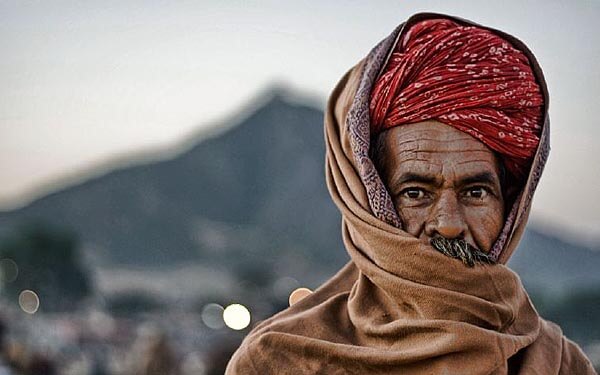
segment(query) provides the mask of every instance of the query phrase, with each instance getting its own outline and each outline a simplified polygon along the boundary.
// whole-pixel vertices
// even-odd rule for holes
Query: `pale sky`
[[[524,41],[536,55],[546,75],[551,95],[551,157],[534,202],[532,218],[585,237],[600,238],[600,155],[594,151],[600,149],[600,32],[600,1],[361,1],[52,1],[0,0],[0,179],[0,207],[6,208],[18,206],[61,184],[65,177],[89,170],[118,156],[142,150],[174,146],[188,135],[218,122],[237,110],[273,82],[285,82],[302,95],[315,97],[321,105],[342,75],[400,23],[417,11],[431,11],[456,15],[509,32]]]

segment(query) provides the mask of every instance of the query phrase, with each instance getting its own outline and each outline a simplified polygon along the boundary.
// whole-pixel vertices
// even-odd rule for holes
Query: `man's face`
[[[405,231],[427,242],[437,234],[450,239],[461,238],[482,251],[488,252],[501,231],[504,219],[504,204],[499,175],[499,163],[493,152],[481,142],[467,134],[437,121],[428,121],[392,128],[386,131],[380,163],[382,177],[391,194],[397,210],[402,220]]]

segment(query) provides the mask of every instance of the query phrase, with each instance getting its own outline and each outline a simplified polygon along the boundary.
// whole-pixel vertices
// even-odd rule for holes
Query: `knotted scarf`
[[[385,204],[389,198],[368,155],[369,141],[369,96],[377,75],[402,32],[403,23],[342,78],[330,96],[325,114],[326,172],[328,188],[342,215],[342,238],[352,261],[311,295],[255,327],[231,359],[225,374],[265,375],[270,374],[482,374],[595,374],[594,370],[579,348],[563,336],[559,327],[540,318],[531,303],[517,275],[502,264],[515,248],[524,228],[531,199],[547,154],[548,144],[548,123],[547,114],[527,183],[515,207],[509,227],[502,242],[500,264],[465,267],[460,261],[445,256],[410,235],[394,224],[395,216]],[[535,60],[523,44],[511,36],[503,36],[529,56],[547,99],[543,78]],[[418,14],[409,19],[405,25],[442,15]],[[467,24],[464,20],[452,19]]]

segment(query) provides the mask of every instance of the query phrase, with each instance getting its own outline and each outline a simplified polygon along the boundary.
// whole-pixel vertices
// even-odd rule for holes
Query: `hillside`
[[[265,104],[218,136],[202,140],[184,152],[170,159],[120,169],[45,196],[20,209],[0,214],[0,235],[9,233],[20,224],[35,221],[49,222],[71,230],[79,236],[88,256],[97,267],[108,268],[146,267],[152,269],[171,268],[183,263],[200,264],[231,274],[243,272],[257,274],[266,273],[268,277],[293,276],[318,284],[348,260],[340,238],[340,217],[327,192],[324,180],[324,146],[322,132],[323,112],[312,107],[293,103],[275,91]],[[566,292],[575,287],[594,287],[600,285],[600,252],[562,240],[535,228],[527,231],[520,248],[509,264],[520,274],[527,288],[543,289],[547,292]]]
[[[275,254],[292,251],[310,255],[312,259],[340,264],[341,245],[338,213],[330,199],[324,183],[323,162],[322,112],[311,107],[292,104],[275,94],[268,103],[251,114],[246,119],[223,134],[207,139],[172,159],[118,170],[40,198],[22,209],[0,214],[0,228],[6,234],[21,223],[35,221],[47,221],[69,228],[79,235],[86,249],[94,252],[97,260],[103,264],[138,265],[154,266],[175,264],[186,261],[218,262],[229,254]]]

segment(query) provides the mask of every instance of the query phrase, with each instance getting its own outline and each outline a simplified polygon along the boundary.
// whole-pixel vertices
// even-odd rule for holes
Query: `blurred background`
[[[222,374],[232,352],[256,323],[287,307],[290,293],[300,287],[316,288],[349,260],[340,239],[340,217],[327,192],[324,180],[323,110],[328,95],[341,76],[411,14],[421,11],[448,13],[501,29],[520,38],[533,50],[545,72],[551,95],[552,153],[536,196],[528,229],[509,266],[518,272],[541,315],[560,324],[566,335],[580,344],[598,368],[600,362],[600,174],[598,150],[600,106],[600,1],[427,1],[177,1],[0,1],[0,309],[0,374]]]

